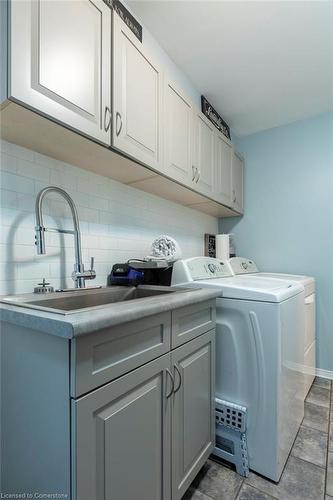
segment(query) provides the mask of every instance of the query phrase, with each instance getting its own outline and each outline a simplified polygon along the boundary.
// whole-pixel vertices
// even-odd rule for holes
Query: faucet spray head
[[[37,253],[38,255],[42,255],[46,253],[45,242],[45,235],[44,237],[45,228],[41,226],[36,226],[35,231],[36,229],[35,240],[35,244],[37,248]]]

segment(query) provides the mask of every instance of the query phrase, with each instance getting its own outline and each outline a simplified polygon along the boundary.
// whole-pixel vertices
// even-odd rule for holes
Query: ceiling
[[[333,2],[311,1],[239,1],[150,0],[128,0],[129,5],[173,60],[185,73],[199,91],[203,93],[227,122],[236,135],[246,135],[301,119],[333,109]]]

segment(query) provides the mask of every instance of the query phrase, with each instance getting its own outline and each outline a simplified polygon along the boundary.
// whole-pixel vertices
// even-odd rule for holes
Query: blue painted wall
[[[237,148],[245,157],[246,162],[245,179],[245,215],[241,218],[220,220],[220,231],[233,232],[237,255],[251,257],[257,262],[260,270],[312,275],[317,280],[317,332],[318,336],[317,367],[333,371],[333,113],[326,113],[315,117],[238,139]]]

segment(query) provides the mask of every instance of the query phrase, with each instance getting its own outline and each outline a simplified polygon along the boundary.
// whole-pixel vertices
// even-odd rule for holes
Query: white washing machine
[[[304,354],[302,368],[304,375],[304,398],[305,398],[314,380],[316,367],[316,312],[315,278],[307,276],[276,273],[259,272],[258,268],[252,259],[237,257],[227,260],[232,270],[235,275],[248,275],[282,280],[286,280],[302,284],[305,290],[304,307],[305,326],[303,338]]]
[[[216,397],[247,407],[247,434],[249,465],[251,469],[275,481],[279,480],[304,414],[304,407],[302,394],[303,384],[303,375],[296,369],[303,355],[301,343],[304,320],[303,316],[304,288],[298,284],[264,278],[233,276],[228,264],[216,259],[205,257],[199,257],[177,261],[173,266],[172,285],[183,285],[197,287],[220,287],[222,296],[217,300],[216,337]]]

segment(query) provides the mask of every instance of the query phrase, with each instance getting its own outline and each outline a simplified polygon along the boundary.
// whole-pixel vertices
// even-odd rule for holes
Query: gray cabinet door
[[[110,123],[111,117],[111,9],[101,0],[71,0],[63,1],[35,0],[11,1],[11,40],[10,83],[9,96],[83,133],[109,145],[111,141]]]
[[[215,330],[211,331],[172,351],[172,363],[174,367],[175,389],[173,396],[172,427],[172,500],[180,499],[212,451],[215,441],[215,418],[214,411],[215,403]]]
[[[73,429],[74,481],[73,500],[128,500],[133,499],[156,500],[168,500],[170,496],[170,435],[171,398],[166,398],[166,393],[171,391],[170,380],[166,375],[166,371],[170,366],[170,354],[167,354],[73,402]]]

